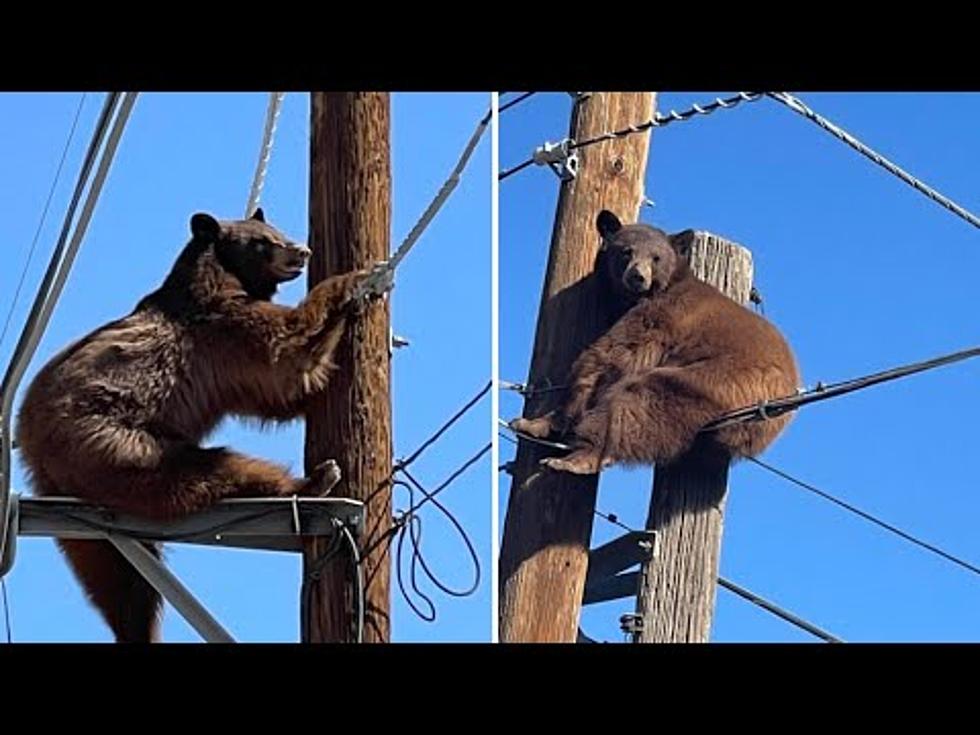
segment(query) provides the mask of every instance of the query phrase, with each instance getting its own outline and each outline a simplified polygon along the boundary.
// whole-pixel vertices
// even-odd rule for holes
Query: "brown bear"
[[[795,359],[783,336],[767,321],[696,278],[688,265],[693,230],[671,235],[645,224],[623,225],[613,213],[603,210],[595,221],[603,242],[595,265],[601,296],[614,321],[611,327],[575,360],[563,403],[557,410],[535,419],[520,418],[510,423],[515,430],[540,438],[563,437],[573,450],[566,456],[541,460],[550,469],[590,475],[612,464],[667,464],[695,448],[728,459],[755,456],[764,450],[789,423],[789,414],[769,421],[745,423],[702,434],[705,425],[729,411],[796,393],[800,379]]]
[[[75,496],[102,506],[152,519],[171,519],[199,511],[226,497],[322,495],[341,479],[334,461],[324,462],[309,478],[294,478],[285,468],[219,447],[205,448],[198,445],[227,414],[284,422],[302,415],[307,398],[325,387],[332,367],[331,358],[353,310],[352,293],[363,271],[336,276],[319,283],[295,309],[270,302],[279,284],[300,276],[310,252],[267,224],[260,209],[248,221],[219,221],[207,214],[195,213],[190,222],[192,236],[161,287],[143,298],[130,315],[105,325],[63,350],[41,369],[26,392],[18,417],[17,440],[35,492],[43,496]],[[107,541],[61,540],[57,541],[86,592],[120,642],[146,642],[157,639],[161,598]]]

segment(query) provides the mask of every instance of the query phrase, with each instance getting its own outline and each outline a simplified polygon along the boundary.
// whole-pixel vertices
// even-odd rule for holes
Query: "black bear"
[[[596,219],[602,243],[596,266],[603,300],[617,318],[612,326],[574,361],[564,403],[552,413],[533,419],[520,418],[510,423],[514,429],[536,437],[561,436],[573,449],[567,456],[546,458],[542,463],[555,470],[591,475],[614,463],[640,464],[669,463],[698,445],[732,458],[753,456],[764,450],[789,423],[789,414],[767,421],[740,424],[701,434],[705,425],[729,411],[796,393],[799,379],[795,358],[783,337],[769,322],[693,276],[688,263],[693,230],[671,235],[645,224],[623,225],[613,213],[603,210]]]
[[[105,325],[63,350],[41,369],[26,392],[18,417],[17,440],[35,492],[43,496],[75,496],[106,507],[154,519],[170,519],[198,511],[228,497],[311,495],[325,494],[341,477],[333,461],[324,462],[310,478],[295,478],[283,467],[222,448],[203,448],[200,443],[228,414],[281,422],[301,416],[308,397],[325,387],[332,368],[331,358],[352,312],[353,289],[365,273],[360,271],[332,277],[318,284],[296,308],[271,302],[279,284],[300,276],[310,252],[267,223],[259,210],[245,221],[219,221],[207,214],[195,214],[190,221],[191,237],[162,286],[142,299],[131,314]],[[120,641],[152,641],[158,636],[160,597],[107,541],[59,540],[59,544],[88,595]]]

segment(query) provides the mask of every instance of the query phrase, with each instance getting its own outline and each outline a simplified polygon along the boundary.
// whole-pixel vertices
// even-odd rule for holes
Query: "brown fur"
[[[612,213],[602,212],[596,223],[605,240],[597,266],[605,300],[619,320],[575,360],[565,402],[558,410],[536,419],[519,419],[511,423],[514,428],[537,437],[562,436],[574,447],[568,456],[543,460],[550,468],[589,475],[615,463],[639,464],[670,463],[696,446],[734,458],[755,456],[764,450],[788,424],[789,415],[770,421],[747,423],[699,435],[705,424],[729,411],[795,393],[799,380],[795,359],[785,340],[769,322],[694,277],[687,264],[692,231],[671,235],[642,224],[622,226]]]
[[[352,291],[362,272],[346,274],[323,281],[295,308],[270,303],[278,283],[298,277],[310,252],[265,223],[260,209],[250,220],[221,222],[201,213],[192,217],[192,237],[161,287],[141,300],[132,314],[101,327],[59,353],[36,375],[21,405],[16,436],[36,494],[79,497],[100,505],[153,519],[170,519],[199,511],[224,498],[323,493],[340,479],[335,462],[324,463],[311,479],[295,478],[283,467],[222,448],[203,448],[198,445],[228,413],[280,422],[301,416],[308,398],[325,387],[332,368],[331,356],[346,327]],[[156,637],[160,598],[106,541],[60,541],[60,545],[89,596],[120,641],[147,641]]]

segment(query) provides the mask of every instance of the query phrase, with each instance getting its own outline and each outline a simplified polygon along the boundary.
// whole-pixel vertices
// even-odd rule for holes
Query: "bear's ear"
[[[668,237],[673,248],[680,256],[687,258],[690,256],[694,241],[695,233],[694,229],[688,229],[681,232],[669,235]]]
[[[197,213],[192,216],[190,223],[192,233],[195,238],[203,240],[216,240],[220,233],[220,225],[216,219],[210,215],[205,213]]]
[[[614,235],[622,228],[622,224],[616,215],[607,210],[602,210],[598,215],[596,221],[596,226],[598,231],[603,238],[608,238]]]
[[[258,221],[264,223],[265,221],[264,213],[261,207],[258,207],[253,213],[250,219]]]

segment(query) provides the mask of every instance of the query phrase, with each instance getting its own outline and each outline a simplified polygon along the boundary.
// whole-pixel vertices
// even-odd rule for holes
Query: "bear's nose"
[[[644,290],[646,286],[646,280],[643,274],[636,268],[632,268],[625,274],[625,281],[628,288],[634,291]]]
[[[290,261],[297,266],[304,266],[311,254],[311,250],[304,246],[292,246],[289,251]]]

